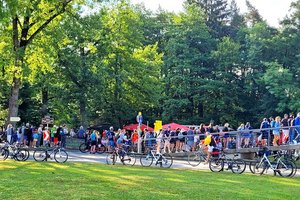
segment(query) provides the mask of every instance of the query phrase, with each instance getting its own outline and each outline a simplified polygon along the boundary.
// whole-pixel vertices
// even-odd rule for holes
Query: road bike
[[[6,142],[3,147],[0,148],[0,159],[2,160],[6,160],[10,155],[11,159],[13,159],[19,161],[26,161],[29,157],[30,154],[28,150],[24,148],[20,148],[19,145],[20,144],[10,144]]]
[[[65,163],[68,159],[68,153],[62,148],[58,146],[57,147],[46,149],[36,149],[33,154],[33,157],[35,161],[39,162],[48,161],[48,159],[53,160],[53,159],[58,163]]]
[[[154,163],[152,162],[155,161],[155,165],[159,165],[161,167],[165,168],[169,168],[171,167],[173,163],[173,159],[171,155],[166,153],[162,154],[160,152],[156,152],[156,150],[150,149],[149,149],[147,154],[141,156],[140,161],[141,165],[145,167],[149,167],[150,166]]]
[[[259,174],[261,175],[265,173],[267,174],[270,168],[272,170],[274,177],[278,174],[283,177],[291,177],[295,175],[296,166],[295,163],[290,160],[284,158],[284,154],[282,154],[279,150],[276,155],[275,153],[274,155],[270,155],[269,156],[270,152],[267,148],[264,148],[262,152],[263,154],[262,158],[260,160],[256,161],[250,162],[249,166],[250,170],[253,174]],[[270,159],[268,159],[273,157],[275,159],[271,160]]]
[[[238,174],[242,174],[245,170],[246,168],[246,164],[244,160],[236,158],[239,156],[236,153],[235,155],[234,153],[233,158],[231,158],[225,154],[225,153],[222,149],[218,157],[211,157],[210,161],[209,162],[209,169],[213,172],[218,172],[226,170],[230,170],[234,173]],[[225,164],[228,167],[226,168],[225,169]]]

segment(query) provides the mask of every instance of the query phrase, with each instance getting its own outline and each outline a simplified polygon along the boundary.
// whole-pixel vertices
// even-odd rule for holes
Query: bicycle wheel
[[[68,159],[68,154],[65,150],[61,149],[58,149],[54,154],[54,158],[57,163],[65,163]]]
[[[231,163],[231,168],[232,172],[238,174],[242,174],[244,172],[246,168],[246,164],[244,160],[238,159],[237,160],[233,160]]]
[[[102,145],[96,149],[96,151],[98,154],[102,154],[102,153],[106,152],[106,147],[103,145]]]
[[[222,159],[218,158],[212,158],[209,162],[209,169],[213,172],[219,172],[223,170],[224,166],[224,161]]]
[[[294,173],[294,164],[290,161],[284,160],[280,160],[277,166],[277,171],[280,176],[285,177],[289,177],[293,175]]]
[[[169,154],[163,154],[161,157],[161,167],[165,168],[169,168],[171,167],[173,163],[173,159],[171,155]]]
[[[40,162],[45,161],[47,157],[47,151],[41,150],[35,150],[33,154],[33,157],[35,161]]]
[[[79,148],[80,152],[84,153],[89,152],[89,145],[85,144],[87,143],[83,143],[81,144],[80,144]]]
[[[22,149],[18,150],[18,151],[15,156],[17,161],[26,161],[29,157],[29,151],[26,149]]]
[[[115,152],[113,152],[108,154],[107,153],[106,159],[106,163],[109,165],[115,165],[117,158],[117,156]]]
[[[6,160],[9,154],[9,151],[7,149],[1,148],[0,149],[0,160]]]
[[[124,165],[128,165],[133,166],[136,162],[136,155],[131,153],[126,153],[126,154],[122,160]]]
[[[188,162],[191,166],[195,167],[199,165],[203,160],[204,162],[204,157],[198,152],[192,152],[188,154]]]
[[[153,162],[153,156],[149,153],[150,154],[142,155],[140,158],[140,162],[142,166],[147,167],[151,166]]]

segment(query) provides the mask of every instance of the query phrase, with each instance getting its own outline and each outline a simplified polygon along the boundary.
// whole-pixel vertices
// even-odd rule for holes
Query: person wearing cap
[[[111,151],[113,147],[114,149],[115,145],[115,135],[113,127],[110,127],[109,131],[106,133],[106,135],[108,139],[108,151]]]

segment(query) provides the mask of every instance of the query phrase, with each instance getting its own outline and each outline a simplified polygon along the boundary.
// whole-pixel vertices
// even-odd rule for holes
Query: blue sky
[[[271,26],[278,26],[278,21],[284,18],[289,12],[290,3],[297,0],[249,0],[259,11],[265,20],[266,19]],[[184,0],[131,0],[132,3],[144,3],[146,7],[150,9],[156,11],[159,6],[159,5],[164,9],[171,11],[173,11],[178,12],[182,10],[182,4]],[[245,0],[236,0],[237,3],[241,11],[241,12],[245,12],[247,10],[245,2]]]

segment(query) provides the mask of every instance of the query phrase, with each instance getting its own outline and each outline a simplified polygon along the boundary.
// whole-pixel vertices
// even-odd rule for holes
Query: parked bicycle
[[[284,154],[282,154],[279,150],[276,155],[275,153],[274,155],[270,155],[271,152],[266,148],[264,148],[261,152],[263,155],[261,159],[257,161],[250,162],[249,167],[251,172],[255,174],[257,174],[256,173],[261,175],[265,173],[267,173],[270,168],[275,176],[276,176],[277,172],[280,176],[285,177],[291,177],[295,175],[294,172],[296,165],[292,161],[285,159],[284,158]],[[269,160],[271,159],[268,159],[273,157],[275,159]]]
[[[150,149],[149,150],[147,154],[141,156],[140,161],[141,165],[145,167],[148,167],[152,165],[153,163],[153,161],[155,161],[155,165],[159,165],[161,167],[165,168],[169,168],[171,167],[173,163],[173,159],[171,155],[166,153],[165,154],[157,153],[156,150]]]
[[[234,153],[233,158],[231,158],[225,154],[225,153],[222,149],[218,156],[215,156],[217,157],[212,156],[210,161],[209,162],[209,169],[213,172],[218,172],[226,170],[230,170],[234,173],[238,174],[242,174],[245,170],[246,168],[246,164],[244,160],[237,158],[238,156],[239,155],[235,154]],[[225,169],[225,164],[228,167],[226,168]]]
[[[34,160],[38,162],[48,161],[48,159],[53,160],[53,159],[58,163],[65,163],[68,159],[68,153],[62,148],[58,146],[53,148],[47,149],[38,149],[34,151],[33,156]]]
[[[12,145],[6,142],[4,146],[1,148],[0,149],[0,159],[2,160],[6,160],[10,155],[11,159],[13,159],[19,161],[26,161],[29,157],[30,154],[28,150],[23,148],[21,148],[17,145],[19,144],[12,144]]]
[[[121,149],[117,148],[113,148],[112,152],[109,153],[106,158],[106,163],[110,165],[115,165],[118,159],[120,160],[123,165],[128,165],[133,166],[136,162],[136,156],[134,153],[130,152],[129,151],[129,145],[123,145]]]

